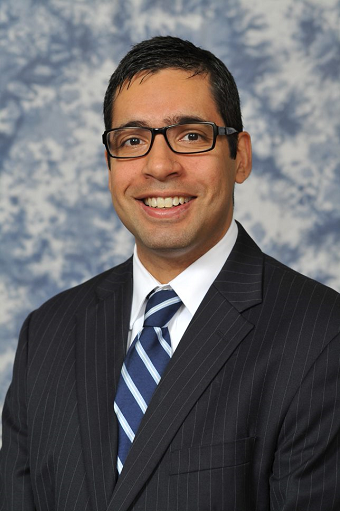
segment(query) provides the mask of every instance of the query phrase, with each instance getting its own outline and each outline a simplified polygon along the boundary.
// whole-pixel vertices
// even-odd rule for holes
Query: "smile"
[[[192,200],[192,197],[174,196],[176,197],[150,197],[143,200],[145,205],[149,206],[153,208],[170,208],[172,207],[181,205],[188,202]]]

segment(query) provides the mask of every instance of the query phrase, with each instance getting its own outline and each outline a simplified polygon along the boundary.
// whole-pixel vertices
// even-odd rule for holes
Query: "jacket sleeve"
[[[319,511],[333,511],[340,510],[340,335],[337,335],[324,349],[308,372],[292,402],[286,415],[281,429],[270,482],[271,500],[271,511],[294,511],[298,510]]]
[[[27,370],[27,338],[30,315],[26,320],[21,331],[14,365],[12,382],[9,388],[5,401],[2,418],[3,431],[2,440],[2,448],[0,454],[0,511],[35,511],[35,507],[30,474],[30,461],[28,437],[26,376]]]

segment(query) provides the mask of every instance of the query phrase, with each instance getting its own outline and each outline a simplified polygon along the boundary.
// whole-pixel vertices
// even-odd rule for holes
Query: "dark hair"
[[[110,79],[104,100],[103,108],[105,129],[111,129],[112,125],[113,106],[117,91],[119,92],[127,82],[128,86],[136,75],[144,71],[151,73],[164,69],[173,68],[191,72],[193,76],[206,73],[209,77],[213,96],[220,114],[224,121],[226,126],[232,127],[239,132],[243,130],[239,95],[235,80],[223,62],[210,52],[198,47],[186,40],[170,36],[158,36],[142,42],[134,46],[121,61]],[[231,158],[236,158],[237,142],[237,134],[228,137]]]

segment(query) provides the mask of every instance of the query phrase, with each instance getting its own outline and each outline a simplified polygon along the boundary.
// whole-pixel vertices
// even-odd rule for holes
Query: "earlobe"
[[[251,138],[248,132],[241,132],[238,136],[238,143],[236,159],[236,168],[235,183],[241,184],[248,178],[251,172],[252,166],[252,157]]]

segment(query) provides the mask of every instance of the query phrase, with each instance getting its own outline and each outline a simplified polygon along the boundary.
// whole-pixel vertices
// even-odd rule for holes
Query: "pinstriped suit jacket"
[[[28,317],[22,329],[14,370],[13,381],[7,396],[3,414],[3,445],[0,475],[0,509],[4,511],[213,511],[308,511],[340,510],[340,413],[339,409],[340,333],[340,296],[334,291],[295,272],[262,253],[240,225],[239,236],[231,255],[203,301],[182,339],[153,397],[119,478],[116,473],[117,425],[113,409],[113,402],[125,351],[131,303],[132,283],[131,260],[77,287],[53,298]]]

